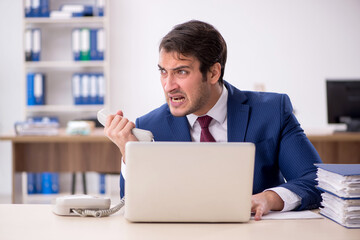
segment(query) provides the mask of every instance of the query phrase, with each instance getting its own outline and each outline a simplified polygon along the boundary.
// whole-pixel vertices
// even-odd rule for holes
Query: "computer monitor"
[[[326,80],[327,97],[328,123],[345,123],[347,126],[347,131],[360,131],[360,80]]]

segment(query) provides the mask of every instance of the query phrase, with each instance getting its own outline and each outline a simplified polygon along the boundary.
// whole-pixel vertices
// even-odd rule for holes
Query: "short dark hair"
[[[204,78],[211,67],[217,62],[221,64],[221,74],[218,82],[223,85],[223,78],[227,56],[227,48],[226,43],[219,31],[209,24],[198,20],[192,20],[187,22],[177,25],[165,36],[163,38],[159,46],[159,52],[162,48],[167,52],[176,52],[185,56],[195,56],[200,62],[200,70]]]

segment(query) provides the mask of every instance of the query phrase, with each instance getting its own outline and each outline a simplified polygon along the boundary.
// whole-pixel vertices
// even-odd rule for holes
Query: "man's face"
[[[177,52],[167,52],[161,49],[159,59],[159,65],[160,77],[165,96],[172,115],[177,116],[184,116],[192,113],[199,116],[208,112],[212,106],[209,100],[211,97],[211,84],[204,80],[204,78],[200,70],[200,62],[196,58],[191,56],[187,57],[180,54],[180,58]]]

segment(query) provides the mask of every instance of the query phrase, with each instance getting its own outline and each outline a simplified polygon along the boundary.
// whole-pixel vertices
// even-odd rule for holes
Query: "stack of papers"
[[[57,135],[59,132],[59,122],[57,118],[51,117],[32,117],[23,122],[16,122],[14,128],[15,126],[15,131],[17,135],[46,135],[48,136],[53,135]]]
[[[323,200],[321,204],[324,207],[320,209],[320,214],[321,214],[342,225],[348,228],[360,228],[360,164],[315,164],[318,168],[317,174],[318,188],[323,191],[322,196]]]
[[[64,19],[69,18],[75,17],[94,16],[93,8],[94,7],[90,5],[74,4],[64,4],[66,5],[62,5],[58,11],[51,11],[50,14],[50,18]]]
[[[95,122],[91,121],[69,121],[67,124],[66,133],[69,135],[90,135],[90,134],[95,127]]]

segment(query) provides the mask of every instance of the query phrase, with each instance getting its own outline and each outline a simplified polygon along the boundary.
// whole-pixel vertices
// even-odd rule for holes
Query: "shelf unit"
[[[17,199],[21,199],[21,201],[11,203],[15,203],[38,204],[52,204],[56,198],[61,197],[72,195],[70,191],[63,191],[59,193],[55,194],[27,194],[27,189],[23,188],[22,196],[17,196],[16,200]],[[113,204],[119,202],[120,191],[118,187],[118,184],[120,176],[112,174],[106,174],[106,194],[101,194],[93,190],[88,190],[90,195],[100,197],[109,197],[113,206],[117,204]],[[21,173],[22,183],[22,187],[27,185],[26,179],[27,177],[25,172]],[[96,172],[90,172],[91,177],[95,177]],[[77,186],[77,189],[81,189],[82,186]],[[76,193],[81,195],[81,190]]]
[[[105,4],[104,17],[95,16],[91,17],[77,17],[66,19],[58,19],[46,17],[26,18],[24,13],[22,16],[23,28],[22,26],[23,37],[22,56],[23,80],[20,89],[22,93],[22,111],[25,118],[33,116],[54,116],[58,118],[60,122],[60,126],[64,128],[69,120],[86,119],[95,119],[97,111],[103,108],[109,108],[110,100],[109,96],[111,79],[110,70],[110,0],[104,0]],[[73,60],[72,44],[72,31],[76,28],[85,28],[104,29],[105,37],[105,49],[103,61],[77,61]],[[103,73],[105,81],[105,88],[104,104],[75,105],[72,92],[72,77],[74,73]],[[13,194],[17,194],[17,189],[21,189],[21,202],[27,203],[36,202],[38,203],[49,202],[52,198],[66,194],[70,194],[66,188],[70,186],[68,177],[65,172],[59,171],[61,173],[60,180],[61,185],[65,179],[65,190],[60,188],[60,193],[48,195],[41,194],[27,195],[27,177],[26,172],[14,172],[13,182],[16,178],[17,185],[13,187]],[[45,105],[35,105],[29,106],[27,103],[27,74],[30,72],[39,72],[45,74]],[[41,29],[41,54],[40,61],[25,61],[25,30],[36,28]],[[85,4],[94,6],[97,0],[49,0],[49,4],[50,10],[58,10],[62,4]],[[90,183],[98,183],[96,174],[90,175]],[[26,0],[22,0],[22,9],[25,9],[25,4]],[[71,139],[77,139],[78,136],[67,136]],[[111,191],[119,189],[113,187]],[[90,194],[97,194],[90,190]]]
[[[109,41],[110,37],[109,14],[109,0],[105,0],[105,13],[104,17],[77,17],[66,19],[42,18],[26,18],[23,13],[23,30],[24,38],[23,51],[25,55],[25,30],[31,28],[37,28],[41,29],[41,43],[42,45],[40,61],[25,61],[25,56],[23,58],[24,79],[21,90],[24,94],[23,103],[24,117],[37,116],[55,116],[59,118],[61,127],[64,127],[68,120],[96,118],[96,112],[102,108],[109,108],[110,98],[109,99],[110,85],[110,45]],[[74,61],[72,55],[72,46],[71,42],[72,32],[73,28],[103,28],[105,33],[105,49],[103,61]],[[104,105],[75,105],[72,96],[72,75],[75,73],[103,73],[105,80],[105,88]],[[46,75],[45,105],[27,106],[27,84],[26,77],[28,72],[40,72]],[[94,6],[95,0],[78,0],[74,1],[64,0],[56,1],[50,0],[50,10],[57,10],[61,4],[77,4],[82,3]],[[23,0],[23,10],[25,6],[25,0]]]
[[[81,23],[79,24],[86,23],[104,23],[106,22],[106,18],[108,18],[108,12],[106,12],[107,14],[103,17],[99,17],[95,16],[91,17],[79,17],[67,19],[63,19],[47,18],[39,17],[35,18],[35,17],[30,18],[26,18],[24,17],[26,22],[30,24],[43,23],[50,23],[48,22],[55,23],[63,23],[70,24]]]
[[[104,68],[108,65],[105,62],[101,61],[42,61],[40,62],[25,62],[25,67],[28,69],[64,69],[68,68],[72,69],[83,68],[94,68],[96,67],[100,68]]]

